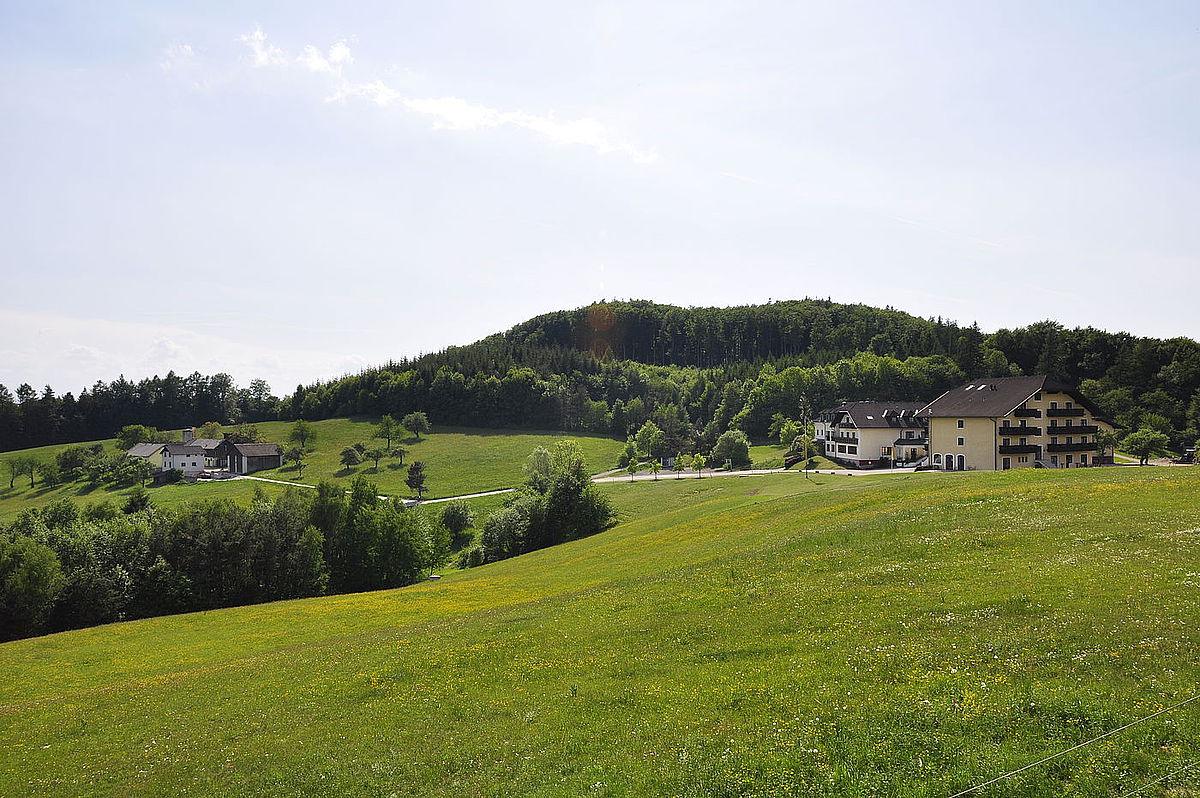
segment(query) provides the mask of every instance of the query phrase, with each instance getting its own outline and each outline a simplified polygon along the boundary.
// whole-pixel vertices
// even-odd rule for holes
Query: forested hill
[[[226,375],[180,377],[174,374],[136,382],[99,383],[77,397],[20,386],[16,397],[0,385],[0,450],[110,436],[124,424],[145,423],[174,428],[210,421],[315,418],[425,410],[434,423],[604,432],[623,438],[650,419],[666,431],[671,450],[704,449],[724,430],[736,426],[756,436],[765,435],[775,414],[793,417],[844,399],[928,400],[965,378],[1050,372],[1072,381],[1126,428],[1152,426],[1169,434],[1175,447],[1190,445],[1200,436],[1200,345],[1188,338],[1153,339],[1089,328],[1066,329],[1052,320],[986,334],[977,327],[918,317],[896,310],[809,299],[729,308],[685,308],[642,301],[608,302],[543,315],[470,345],[390,363],[349,376],[302,386],[280,400],[259,381],[242,390]]]
[[[862,350],[899,357],[952,353],[963,331],[953,323],[923,319],[896,310],[807,299],[766,304],[720,308],[686,308],[643,301],[605,303],[542,315],[518,325],[505,334],[505,339],[517,343],[578,349],[601,356],[652,364],[708,367],[745,361],[754,362],[791,358],[835,360]],[[980,335],[976,328],[968,332],[979,341]]]

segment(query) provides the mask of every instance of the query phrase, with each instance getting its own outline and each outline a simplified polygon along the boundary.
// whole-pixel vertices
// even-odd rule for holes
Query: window
[[[1004,438],[1002,441],[1002,445],[1007,446],[1011,445],[1011,439],[1009,438]]]
[[[1020,426],[1022,427],[1026,427],[1027,423],[1025,419],[1023,417],[1020,421]]]
[[[1086,454],[1081,454],[1080,457],[1080,463],[1085,466],[1088,462],[1088,455]]]
[[[942,454],[934,454],[933,461],[935,465],[940,465],[942,461]]]
[[[1060,442],[1059,441],[1057,437],[1052,437],[1051,439],[1051,443],[1052,445],[1056,445]]]
[[[857,447],[855,446],[848,446],[847,448],[846,446],[847,452],[847,454],[857,454]]]
[[[1050,404],[1050,409],[1057,409],[1058,405],[1058,401],[1051,401]]]
[[[1066,441],[1067,445],[1073,443],[1073,436],[1067,436]]]
[[[1023,446],[1027,445],[1027,439],[1023,437],[1019,439],[1019,445]]]
[[[960,418],[957,422],[957,426],[960,430],[964,428],[964,420]]]
[[[1052,455],[1051,457],[1051,461],[1052,465],[1057,465],[1059,460],[1058,456],[1056,455]]]
[[[1073,403],[1069,401],[1065,402],[1065,408],[1068,409],[1072,409],[1073,407]]]
[[[957,446],[961,446],[965,445],[964,441],[966,440],[962,437],[958,437],[957,440]]]
[[[1041,392],[1038,392],[1034,394],[1033,399],[1035,401],[1040,401],[1041,399]]]

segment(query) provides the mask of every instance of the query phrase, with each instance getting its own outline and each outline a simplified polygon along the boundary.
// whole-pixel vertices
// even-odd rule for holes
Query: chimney
[[[183,431],[183,442],[188,443],[192,442],[195,438],[194,428],[185,428]]]

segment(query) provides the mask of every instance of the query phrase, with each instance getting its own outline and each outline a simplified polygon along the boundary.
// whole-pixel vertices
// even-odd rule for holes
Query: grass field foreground
[[[1195,694],[1198,676],[1200,469],[1091,469],[887,477],[776,476],[607,484],[625,520],[607,533],[405,589],[264,605],[102,627],[0,645],[0,668],[12,676],[0,686],[0,794],[82,795],[174,794],[245,795],[946,795],[1083,741]],[[1200,756],[1200,711],[1195,703],[988,788],[986,796],[1110,795],[1133,789]],[[1164,784],[1184,796],[1197,782],[1186,774]]]

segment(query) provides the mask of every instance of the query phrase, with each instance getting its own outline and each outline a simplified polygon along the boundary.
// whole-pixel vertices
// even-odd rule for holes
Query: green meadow
[[[572,439],[579,443],[589,467],[598,472],[614,467],[625,443],[608,437],[545,431],[526,431],[434,426],[432,434],[424,435],[418,440],[407,433],[392,441],[393,448],[401,446],[408,450],[402,466],[394,457],[381,460],[377,471],[372,460],[347,470],[339,461],[342,450],[360,442],[368,448],[386,445],[384,440],[371,438],[378,419],[352,418],[310,422],[318,437],[300,481],[311,484],[327,478],[348,483],[360,473],[378,484],[382,494],[415,498],[415,493],[404,484],[408,465],[415,459],[425,463],[428,480],[427,498],[436,498],[513,487],[524,480],[522,467],[530,452],[538,446],[551,447],[557,440]],[[265,440],[283,443],[288,448],[287,439],[292,427],[291,422],[261,422],[256,425]],[[285,464],[282,468],[255,473],[261,477],[289,480],[298,480],[294,465]]]
[[[0,644],[0,795],[678,796],[859,795],[946,796],[1068,748],[1197,694],[1200,644],[1200,468],[1107,469],[887,476],[780,475],[608,484],[622,520],[599,535],[399,590],[294,601],[112,625]],[[983,796],[1121,795],[1200,758],[1200,701],[988,786]],[[1139,794],[1192,796],[1200,786],[1193,768]]]
[[[340,451],[361,441],[369,448],[385,443],[371,438],[377,419],[335,419],[310,423],[317,435],[314,449],[300,479],[293,464],[257,473],[253,476],[312,485],[325,478],[349,484],[360,473],[377,484],[383,495],[416,498],[405,482],[408,464],[417,459],[425,462],[428,479],[427,499],[513,487],[524,481],[522,467],[529,453],[538,446],[551,447],[557,440],[572,439],[579,443],[590,467],[599,472],[613,467],[624,444],[611,438],[551,432],[435,427],[433,433],[417,440],[407,435],[391,444],[409,449],[402,467],[395,458],[383,459],[377,471],[372,461],[346,470],[340,462]],[[0,482],[0,524],[11,522],[20,512],[67,497],[84,503],[109,499],[119,504],[125,501],[135,486],[91,485],[79,482],[50,487],[38,485],[31,489],[27,477],[18,477],[11,489],[7,480]],[[272,496],[283,487],[257,481],[210,481],[148,488],[155,504],[170,506],[195,499],[221,498],[247,502],[257,486]],[[256,424],[264,440],[288,446],[287,438],[293,424],[287,422],[263,422]],[[46,462],[73,443],[0,454],[0,462],[14,456],[31,456]],[[114,439],[86,443],[102,443],[108,452],[116,452]]]

